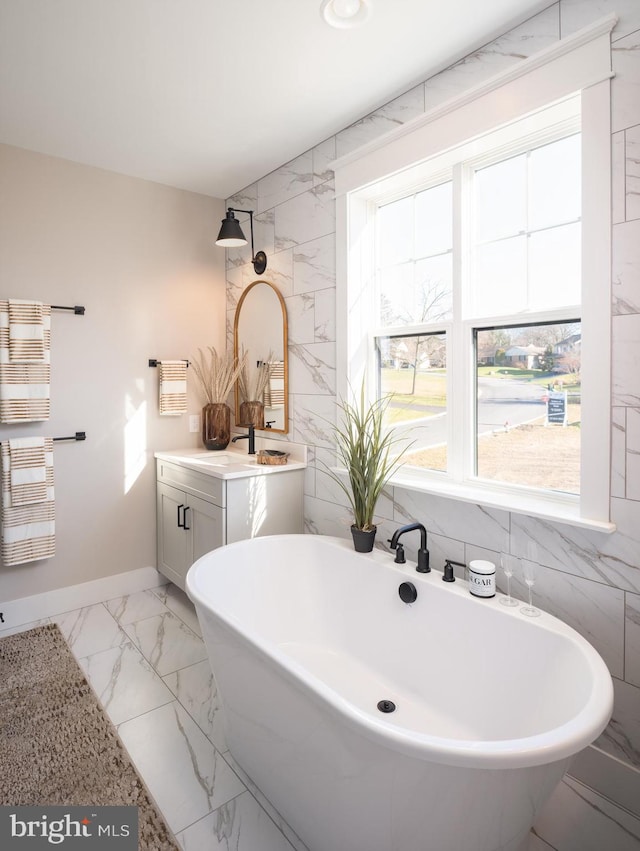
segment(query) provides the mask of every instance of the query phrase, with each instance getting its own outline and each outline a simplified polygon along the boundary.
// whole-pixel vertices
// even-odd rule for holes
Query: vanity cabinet
[[[244,477],[227,479],[158,458],[156,490],[157,498],[157,568],[168,579],[184,590],[186,573],[193,562],[207,552],[228,543],[256,536],[303,532],[303,492],[304,470],[296,469],[269,474],[248,474]]]

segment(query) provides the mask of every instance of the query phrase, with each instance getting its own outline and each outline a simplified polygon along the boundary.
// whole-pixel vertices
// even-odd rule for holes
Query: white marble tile
[[[625,130],[626,184],[626,220],[636,220],[640,218],[640,124]]]
[[[540,812],[534,824],[535,834],[558,851],[628,851],[640,851],[640,820],[571,778],[565,777]]]
[[[329,448],[333,445],[331,428],[331,424],[336,422],[336,405],[334,396],[295,393],[292,398],[292,403],[290,413],[292,424],[293,440],[299,442],[322,447]]]
[[[292,846],[258,803],[251,793],[247,791],[225,804],[209,815],[192,825],[176,837],[184,851],[259,851],[292,851]]]
[[[219,751],[223,752],[227,749],[223,729],[223,710],[218,696],[217,687],[208,660],[205,660],[181,669],[162,678],[164,682],[193,719]]]
[[[615,497],[624,498],[626,493],[626,408],[612,407],[611,434],[611,495]]]
[[[612,223],[615,224],[625,221],[626,215],[626,155],[625,130],[612,134]]]
[[[299,345],[303,345],[315,342],[315,293],[304,293],[299,295],[290,296],[285,299],[287,309],[289,342]]]
[[[258,186],[257,182],[244,188],[226,200],[225,205],[226,208],[230,207],[257,211],[258,197]]]
[[[640,505],[629,500],[613,498],[612,502],[613,520],[618,526],[617,531],[610,535],[517,514],[512,514],[511,533],[511,552],[518,557],[525,556],[527,543],[531,539],[536,542],[538,549],[538,561],[555,569],[635,592],[640,592],[640,574],[638,570],[640,554]]]
[[[616,41],[612,45],[612,64],[615,75],[611,84],[611,95],[612,133],[640,124],[640,63],[638,59],[640,48],[640,28],[629,35]]]
[[[225,758],[244,783],[249,791],[251,792],[261,806],[267,813],[275,824],[280,828],[296,851],[308,851],[307,847],[305,846],[297,835],[289,826],[262,793],[261,791],[252,780],[234,759],[231,753],[227,751]]]
[[[272,210],[267,210],[253,217],[254,225],[254,247],[256,252],[262,250],[269,256],[275,252],[275,216]],[[227,249],[227,268],[242,266],[250,263],[252,259],[251,246],[250,217],[242,213],[237,213],[236,217],[240,223],[247,242],[244,246]]]
[[[294,293],[300,293],[335,288],[336,267],[335,234],[330,233],[324,236],[297,246],[293,249],[293,263]]]
[[[353,521],[350,510],[340,505],[313,497],[306,497],[304,508],[305,513],[304,520],[306,533],[336,536],[346,539],[350,539],[350,527]]]
[[[418,116],[424,113],[424,86],[420,84],[412,89],[361,119],[338,133],[336,137],[336,156],[341,157]]]
[[[626,616],[625,627],[625,668],[624,675],[625,681],[640,688],[640,595],[627,593],[625,612]]]
[[[602,750],[640,769],[640,688],[614,678],[614,690],[615,694],[613,715],[610,724],[594,744]]]
[[[160,599],[162,603],[183,621],[194,632],[201,637],[202,633],[194,605],[191,601],[186,593],[172,583],[168,583],[167,585],[153,590],[153,593]]]
[[[312,150],[313,173],[314,185],[333,181],[334,173],[329,166],[332,161],[336,158],[336,140],[334,136],[315,146]]]
[[[266,271],[260,278],[269,281],[279,290],[283,297],[291,296],[294,292],[293,265],[293,253],[292,249],[286,249],[268,255],[268,263]],[[256,279],[255,273],[252,266],[251,269],[253,274],[252,281]]]
[[[395,496],[395,519],[400,523],[419,521],[424,523],[430,533],[435,533],[449,538],[461,540],[496,551],[504,550],[508,544],[509,524],[509,513],[505,511],[440,497],[429,494],[406,490],[396,486],[394,490]]]
[[[52,617],[51,621],[57,623],[77,659],[100,651],[119,646],[126,641],[126,637],[121,630],[115,620],[102,603]]]
[[[315,294],[314,333],[314,338],[316,342],[336,342],[336,298],[335,289],[318,290]]]
[[[245,787],[193,720],[178,702],[174,701],[120,725],[117,731],[173,832],[179,832],[244,791]]]
[[[626,465],[626,495],[629,500],[640,500],[640,408],[626,408],[627,424]]]
[[[296,393],[309,394],[334,395],[336,391],[336,350],[335,343],[315,343],[304,345],[289,343],[289,380]]]
[[[308,446],[307,449],[308,454],[307,465],[304,476],[304,496],[316,496],[316,482],[317,474],[316,465],[317,449],[313,446]]]
[[[157,595],[148,590],[134,594],[112,599],[105,603],[107,609],[121,625],[128,624],[141,619],[158,614],[164,614],[167,610],[166,606],[162,603]]]
[[[638,219],[614,225],[612,231],[612,308],[614,314],[640,314],[640,217]]]
[[[162,676],[207,658],[206,649],[202,640],[194,633],[177,617],[173,613],[169,613],[148,618],[123,626],[126,633],[158,673]]]
[[[521,847],[520,851],[558,851],[532,832],[526,841]]]
[[[117,725],[132,718],[170,702],[174,699],[173,695],[137,649],[128,641],[118,647],[102,651],[80,659],[79,663],[112,722]]]
[[[41,626],[51,623],[51,618],[44,618],[42,619],[5,628],[0,630],[0,638],[1,638],[16,634]]]
[[[619,21],[612,33],[612,40],[616,40],[640,28],[640,4],[635,0],[561,0],[560,4],[561,26],[561,36],[564,38],[582,28],[611,13],[617,13]]]
[[[275,208],[275,250],[279,251],[299,245],[329,234],[335,232],[335,208],[334,191],[326,184],[321,184],[281,204]]]
[[[537,572],[533,593],[534,605],[565,622],[572,627],[591,643],[603,658],[613,676],[623,677],[624,643],[624,593],[620,590],[565,573],[540,566]],[[528,590],[521,574],[514,574],[511,581],[512,596],[523,601],[527,600]]]
[[[304,192],[314,184],[313,155],[311,149],[270,173],[258,181],[258,212],[264,212]]]
[[[612,320],[613,337],[612,344],[612,381],[613,387],[612,401],[613,405],[633,406],[640,407],[640,371],[637,366],[640,361],[640,313],[614,316]]]
[[[559,19],[557,5],[553,5],[528,20],[521,25],[503,35],[426,81],[425,86],[425,108],[429,110],[490,78],[557,41],[559,37]]]

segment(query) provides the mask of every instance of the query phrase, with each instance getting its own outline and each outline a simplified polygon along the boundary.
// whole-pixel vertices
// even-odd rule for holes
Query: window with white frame
[[[347,376],[338,389],[344,396],[365,377],[370,398],[393,393],[386,420],[412,443],[393,484],[609,531],[610,357],[610,221],[609,34],[612,23],[608,18],[470,94],[435,110],[421,121],[336,162],[338,318],[344,308],[343,333],[338,335],[338,374]]]

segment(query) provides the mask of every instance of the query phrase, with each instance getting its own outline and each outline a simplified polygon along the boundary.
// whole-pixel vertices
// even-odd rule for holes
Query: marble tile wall
[[[335,220],[331,161],[560,39],[614,11],[620,19],[612,34],[612,168],[613,245],[612,250],[613,373],[611,482],[613,519],[618,531],[608,535],[391,487],[379,505],[381,542],[400,524],[417,518],[429,529],[432,564],[439,569],[446,556],[463,561],[480,556],[495,558],[502,548],[522,556],[527,539],[537,541],[541,573],[534,591],[541,606],[569,623],[594,644],[605,659],[616,682],[616,703],[612,723],[597,743],[601,750],[640,770],[640,437],[640,129],[640,2],[636,0],[560,0],[526,22],[311,149],[233,196],[228,204],[257,210],[256,248],[266,250],[270,261],[265,276],[280,288],[288,306],[290,340],[290,438],[310,445],[312,460],[305,484],[305,514],[307,532],[347,536],[350,520],[345,498],[327,479],[321,465],[330,458],[330,423],[335,421]],[[228,328],[233,326],[233,311],[243,288],[255,278],[246,251],[227,252],[227,294]],[[524,588],[515,580],[513,592],[524,597]]]

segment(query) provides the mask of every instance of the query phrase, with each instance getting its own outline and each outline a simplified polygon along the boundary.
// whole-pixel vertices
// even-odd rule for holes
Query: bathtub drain
[[[387,700],[380,700],[377,705],[378,710],[384,713],[391,713],[396,709],[396,705],[393,701]]]

